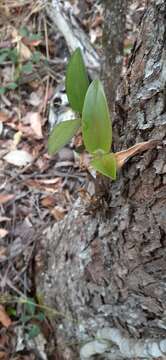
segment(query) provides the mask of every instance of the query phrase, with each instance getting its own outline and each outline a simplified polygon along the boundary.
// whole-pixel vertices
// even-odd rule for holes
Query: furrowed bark
[[[110,108],[113,112],[115,103],[116,93],[117,87],[120,81],[121,69],[122,71],[123,55],[124,41],[126,20],[127,0],[105,0],[104,3],[105,8],[104,17],[103,42],[104,60],[102,68],[102,75],[104,82],[107,97],[109,102]]]
[[[134,356],[139,359],[144,356],[145,344],[150,343],[149,353],[154,350],[152,356],[164,358],[166,334],[166,212],[166,150],[165,146],[166,134],[166,98],[165,94],[166,82],[166,5],[164,0],[148,1],[148,7],[142,19],[139,36],[133,50],[126,77],[122,82],[118,90],[118,95],[115,108],[116,112],[114,124],[114,146],[117,152],[141,142],[153,139],[160,140],[160,145],[132,158],[124,167],[119,174],[116,182],[110,183],[103,197],[97,200],[94,209],[91,203],[91,210],[78,199],[65,219],[47,231],[47,248],[43,251],[48,254],[45,258],[45,270],[37,280],[38,288],[44,295],[46,304],[59,311],[59,315],[53,323],[55,330],[58,348],[64,359],[96,359],[100,360],[133,358],[133,346],[135,351]],[[104,327],[110,330],[110,347],[104,342],[103,333]],[[126,357],[122,347],[126,346]],[[90,343],[88,350],[84,346]]]

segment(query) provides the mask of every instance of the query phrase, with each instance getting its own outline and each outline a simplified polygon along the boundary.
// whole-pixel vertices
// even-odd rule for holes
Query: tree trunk
[[[165,149],[166,123],[166,4],[164,0],[150,1],[141,22],[140,33],[133,50],[127,74],[119,88],[116,106],[116,117],[114,123],[114,147],[117,152],[138,142],[154,139],[161,139],[161,146],[138,155],[128,162],[119,174],[116,182],[110,183],[104,196],[96,201],[96,210],[90,211],[79,199],[64,220],[54,225],[47,233],[47,246],[45,260],[45,270],[37,280],[38,290],[44,294],[46,304],[57,310],[59,315],[55,317],[54,325],[58,347],[65,360],[86,359],[96,359],[157,358],[166,356],[166,229],[166,154]]]
[[[107,97],[110,107],[113,113],[114,107],[117,87],[119,83],[122,68],[123,58],[124,41],[126,20],[126,16],[127,0],[104,0],[103,5],[105,6],[104,19],[103,39],[104,57],[104,62],[102,68],[102,78],[104,82]]]

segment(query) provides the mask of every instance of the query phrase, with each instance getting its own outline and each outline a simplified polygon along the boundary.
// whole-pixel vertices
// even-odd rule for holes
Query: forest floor
[[[90,182],[87,174],[85,154],[78,156],[73,149],[81,144],[82,138],[78,136],[56,156],[49,156],[47,150],[48,134],[56,122],[67,119],[71,116],[66,97],[64,85],[66,66],[70,55],[68,45],[60,32],[53,23],[46,10],[47,2],[43,0],[1,0],[0,5],[0,305],[0,360],[8,360],[61,359],[56,352],[56,343],[50,322],[51,312],[42,302],[42,294],[36,293],[35,274],[42,269],[43,264],[41,242],[44,238],[44,230],[56,222],[62,220],[77,197],[81,196],[86,201],[93,196],[92,186],[90,196],[87,190]],[[98,55],[102,57],[102,33],[103,11],[101,1],[88,0],[84,1],[78,0],[58,1],[70,24],[71,14],[78,23],[80,28],[88,37],[89,41],[96,50]],[[124,72],[125,71],[130,51],[135,39],[135,31],[134,18],[129,16],[125,42]],[[132,14],[141,13],[143,6],[141,1],[135,1],[130,10]]]

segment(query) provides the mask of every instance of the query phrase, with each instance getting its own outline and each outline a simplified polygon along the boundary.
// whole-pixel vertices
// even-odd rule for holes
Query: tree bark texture
[[[74,206],[64,220],[54,225],[45,235],[48,241],[44,251],[45,257],[45,270],[37,279],[38,290],[44,294],[45,303],[58,311],[59,315],[55,318],[54,325],[58,347],[63,355],[63,359],[97,359],[154,358],[159,356],[158,343],[166,339],[166,150],[165,146],[166,132],[166,4],[164,0],[154,0],[149,2],[141,22],[140,33],[133,50],[126,77],[121,84],[118,91],[118,98],[116,102],[116,116],[114,122],[114,147],[116,151],[129,147],[138,142],[154,139],[161,139],[161,146],[137,156],[130,160],[119,174],[116,182],[109,183],[105,196],[98,200],[98,209],[91,214],[81,200],[77,200]],[[105,328],[109,331],[115,331],[118,339],[110,343],[110,348],[104,343],[100,343],[98,349],[94,338],[101,335],[101,331]],[[151,342],[149,353],[154,349],[153,356],[148,354],[143,350],[149,338]],[[160,348],[163,358],[166,351],[161,343]],[[131,347],[125,343],[126,339],[134,341]],[[92,345],[90,351],[84,347],[87,343]],[[121,342],[119,332],[125,340]],[[110,338],[114,338],[115,333],[111,333]],[[81,347],[83,351],[79,356]],[[126,346],[124,350],[122,345]]]
[[[126,16],[127,0],[104,0],[103,2],[105,7],[104,18],[103,38],[104,60],[102,71],[102,77],[104,82],[107,98],[109,102],[110,107],[113,111],[114,107],[117,87],[119,83],[122,68],[123,58],[124,40],[125,32]]]

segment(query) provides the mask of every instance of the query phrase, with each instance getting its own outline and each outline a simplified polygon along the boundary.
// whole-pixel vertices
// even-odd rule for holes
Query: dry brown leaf
[[[0,111],[0,121],[2,122],[6,122],[9,118],[9,116],[6,112]]]
[[[7,252],[7,248],[3,246],[0,246],[0,258],[1,258],[5,256],[6,258]]]
[[[52,196],[48,196],[44,197],[41,201],[42,206],[47,208],[51,208],[55,206],[56,201],[54,197]]]
[[[155,147],[160,144],[160,141],[158,140],[149,140],[149,141],[136,144],[130,148],[126,150],[121,151],[114,154],[116,158],[117,163],[117,167],[119,168],[123,167],[123,166],[129,159],[130,158],[146,150],[151,149]]]
[[[5,351],[0,351],[0,360],[4,360],[7,359],[7,355]]]
[[[56,184],[61,183],[61,179],[57,177],[56,178],[48,179],[44,179],[40,180],[40,183],[48,185]]]
[[[7,346],[8,346],[9,342],[9,337],[6,333],[2,335],[2,334],[1,332],[0,341],[0,346],[1,348]],[[4,297],[5,299],[5,296]]]
[[[77,134],[74,138],[73,143],[76,148],[79,147],[81,147],[83,144],[82,134],[81,133]]]
[[[39,45],[42,41],[41,39],[32,40],[28,39],[30,38],[24,37],[23,36],[22,41],[25,45],[35,47]]]
[[[21,41],[20,41],[18,45],[20,57],[21,59],[21,61],[26,61],[30,59],[32,55],[32,53],[28,47]]]
[[[59,189],[57,187],[56,190],[54,186],[50,187],[52,186],[44,186],[46,187],[43,186],[44,191],[48,192],[49,193],[54,193],[52,194],[57,193],[59,193]]]
[[[22,150],[13,150],[8,153],[8,154],[4,156],[4,159],[9,163],[19,167],[25,166],[30,163],[32,163],[33,159],[32,155],[27,152],[28,151]]]
[[[23,43],[22,38],[17,29],[13,29],[12,33],[12,37],[13,37],[12,43],[17,44],[17,49],[19,53],[20,57],[21,62],[22,61],[25,61],[30,59],[32,55],[32,53],[28,47]]]
[[[0,322],[4,327],[8,328],[11,324],[12,322],[10,318],[6,312],[4,306],[0,305]]]
[[[39,171],[39,173],[45,173],[43,172],[47,171],[48,167],[48,162],[43,156],[41,159],[41,157],[37,159],[35,164]]]
[[[3,204],[13,199],[14,198],[14,194],[0,194],[0,204]]]
[[[0,228],[0,238],[4,238],[8,233],[8,231],[6,229],[2,228]]]
[[[55,206],[57,207],[54,207],[51,211],[52,216],[58,221],[62,220],[64,217],[66,213],[66,210],[63,208],[59,206]]]
[[[28,186],[42,190],[54,193],[57,192],[59,192],[59,188],[61,185],[62,180],[60,178],[56,178],[54,179],[47,179],[43,180],[31,179],[26,180],[25,183]]]
[[[41,96],[35,91],[33,91],[30,95],[28,101],[27,99],[28,104],[32,104],[30,105],[37,107],[41,104],[42,100]]]
[[[24,125],[20,123],[19,124],[16,130],[20,130],[18,131],[20,132],[25,136],[28,138],[34,138],[34,133],[30,126],[28,125]]]
[[[34,133],[38,139],[44,138],[43,137],[42,130],[41,121],[41,117],[39,113],[37,112],[33,112],[35,113],[31,113],[30,121],[30,125],[32,129],[34,132]]]
[[[101,25],[103,21],[103,17],[101,15],[97,15],[91,24],[91,28],[95,28],[100,25]]]
[[[90,162],[90,157],[88,153],[84,152],[85,153],[81,153],[78,158],[79,162],[79,166],[81,170],[85,170],[89,168]]]
[[[30,136],[32,136],[38,139],[39,139],[43,138],[42,129],[42,123],[40,114],[37,112],[28,112],[25,117],[22,118],[22,122],[25,124],[20,124],[19,126],[19,130],[26,134]],[[29,125],[31,126],[26,126]]]

